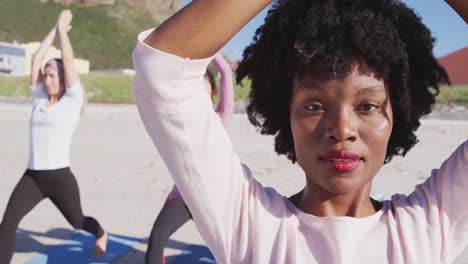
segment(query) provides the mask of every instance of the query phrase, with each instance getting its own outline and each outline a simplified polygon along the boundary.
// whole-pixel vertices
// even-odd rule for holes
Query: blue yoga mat
[[[116,235],[109,235],[106,255],[102,257],[92,257],[92,253],[95,245],[95,238],[90,234],[81,232],[74,235],[61,244],[50,248],[45,252],[41,253],[37,256],[24,263],[27,264],[61,264],[65,263],[70,264],[105,264],[127,253],[133,246],[133,245],[140,240]]]
[[[179,250],[183,251],[180,254],[166,257],[166,263],[171,264],[216,264],[214,257],[208,248],[204,245],[188,244],[181,242],[173,240],[169,240],[167,244],[166,243],[166,248],[170,248]]]

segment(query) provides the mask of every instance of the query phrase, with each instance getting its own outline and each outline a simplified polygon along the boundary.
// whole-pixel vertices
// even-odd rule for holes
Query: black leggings
[[[27,169],[11,195],[0,227],[0,264],[5,264],[9,263],[15,249],[16,230],[22,218],[34,208],[39,202],[45,198],[49,198],[60,211],[71,225],[76,229],[82,229],[93,234],[98,238],[102,236],[104,232],[100,225],[94,218],[83,216],[80,200],[79,189],[75,178],[69,168],[62,168],[64,169],[35,171]]]
[[[184,202],[178,199],[169,199],[165,204],[158,216],[155,222],[149,239],[148,248],[145,261],[146,264],[161,264],[162,262],[165,245],[171,235],[179,228],[192,218],[191,214]]]

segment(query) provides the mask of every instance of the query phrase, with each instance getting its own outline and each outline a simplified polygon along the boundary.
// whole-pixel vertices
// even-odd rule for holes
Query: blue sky
[[[404,0],[402,1],[411,7],[421,16],[424,23],[431,29],[432,33],[436,40],[434,52],[437,57],[443,56],[462,48],[468,46],[468,25],[442,0]],[[266,14],[266,10],[264,10],[247,25],[223,48],[223,52],[233,59],[240,59],[244,48],[250,43],[253,37],[255,30],[261,25]],[[181,0],[183,4],[187,4],[191,0]]]

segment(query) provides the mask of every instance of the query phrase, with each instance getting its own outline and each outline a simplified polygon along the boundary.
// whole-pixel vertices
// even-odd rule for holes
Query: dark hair
[[[275,135],[275,149],[278,154],[285,154],[292,162],[296,161],[292,132],[290,126],[290,107],[292,91],[292,82],[295,75],[301,76],[309,65],[320,65],[338,77],[343,77],[350,72],[352,63],[356,61],[383,79],[388,89],[394,117],[393,129],[388,144],[385,162],[389,162],[394,155],[405,155],[418,141],[414,133],[420,125],[420,118],[430,112],[441,83],[449,83],[449,79],[443,67],[439,65],[432,52],[434,40],[428,28],[422,24],[420,17],[404,4],[396,0],[281,0],[275,2],[265,18],[265,22],[256,32],[253,42],[244,50],[243,59],[237,70],[237,82],[248,76],[252,84],[247,111],[250,122],[259,128],[262,134]]]
[[[55,61],[63,66],[63,60],[60,58],[56,58],[52,59],[55,60]]]
[[[45,67],[50,67],[57,71],[57,73],[59,77],[60,82],[64,83],[65,81],[65,76],[63,60],[59,58],[49,60],[46,64]]]
[[[205,73],[204,77],[207,78],[211,86],[212,91],[213,90],[216,90],[216,80],[213,73],[211,71],[207,70]]]

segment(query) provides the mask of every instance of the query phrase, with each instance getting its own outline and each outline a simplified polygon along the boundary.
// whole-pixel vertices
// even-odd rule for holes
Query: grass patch
[[[126,0],[116,0],[114,6],[106,6],[88,7],[73,5],[66,5],[57,4],[52,1],[43,4],[38,0],[0,0],[0,16],[2,20],[0,24],[0,40],[4,42],[12,42],[16,40],[20,43],[42,41],[56,22],[57,17],[63,9],[70,8],[74,15],[72,24],[73,28],[70,33],[70,38],[77,58],[83,58],[91,61],[91,69],[132,68],[131,53],[136,43],[136,36],[141,31],[157,25],[146,10],[138,10],[130,6]],[[60,46],[56,38],[55,47],[59,48]]]
[[[440,93],[437,98],[436,97],[438,103],[459,103],[468,105],[468,85],[461,85],[463,86],[459,86],[445,87],[441,88]]]
[[[26,97],[30,96],[29,89],[29,87],[30,77],[0,77],[0,96],[24,97]]]
[[[134,102],[132,92],[132,85],[133,77],[128,75],[120,74],[91,74],[81,75],[80,79],[86,91],[88,102],[124,103],[130,103]],[[29,77],[0,77],[0,96],[29,97],[30,93],[28,88],[30,79]]]
[[[251,80],[249,79],[244,79],[240,85],[236,84],[234,89],[235,95],[235,101],[242,100],[248,98],[251,88]]]
[[[89,102],[121,103],[133,103],[134,101],[132,92],[132,88],[133,76],[126,75],[122,74],[90,74],[79,76],[86,90],[87,94],[87,98]]]
[[[133,76],[122,74],[99,74],[92,73],[88,74],[80,75],[80,79],[86,91],[88,102],[121,103],[134,103],[133,93],[132,95]],[[30,79],[29,77],[0,77],[0,96],[23,97],[29,97],[30,95],[28,87]],[[248,80],[243,81],[243,86],[235,85],[235,99],[236,101],[247,98],[250,91],[250,81]]]

